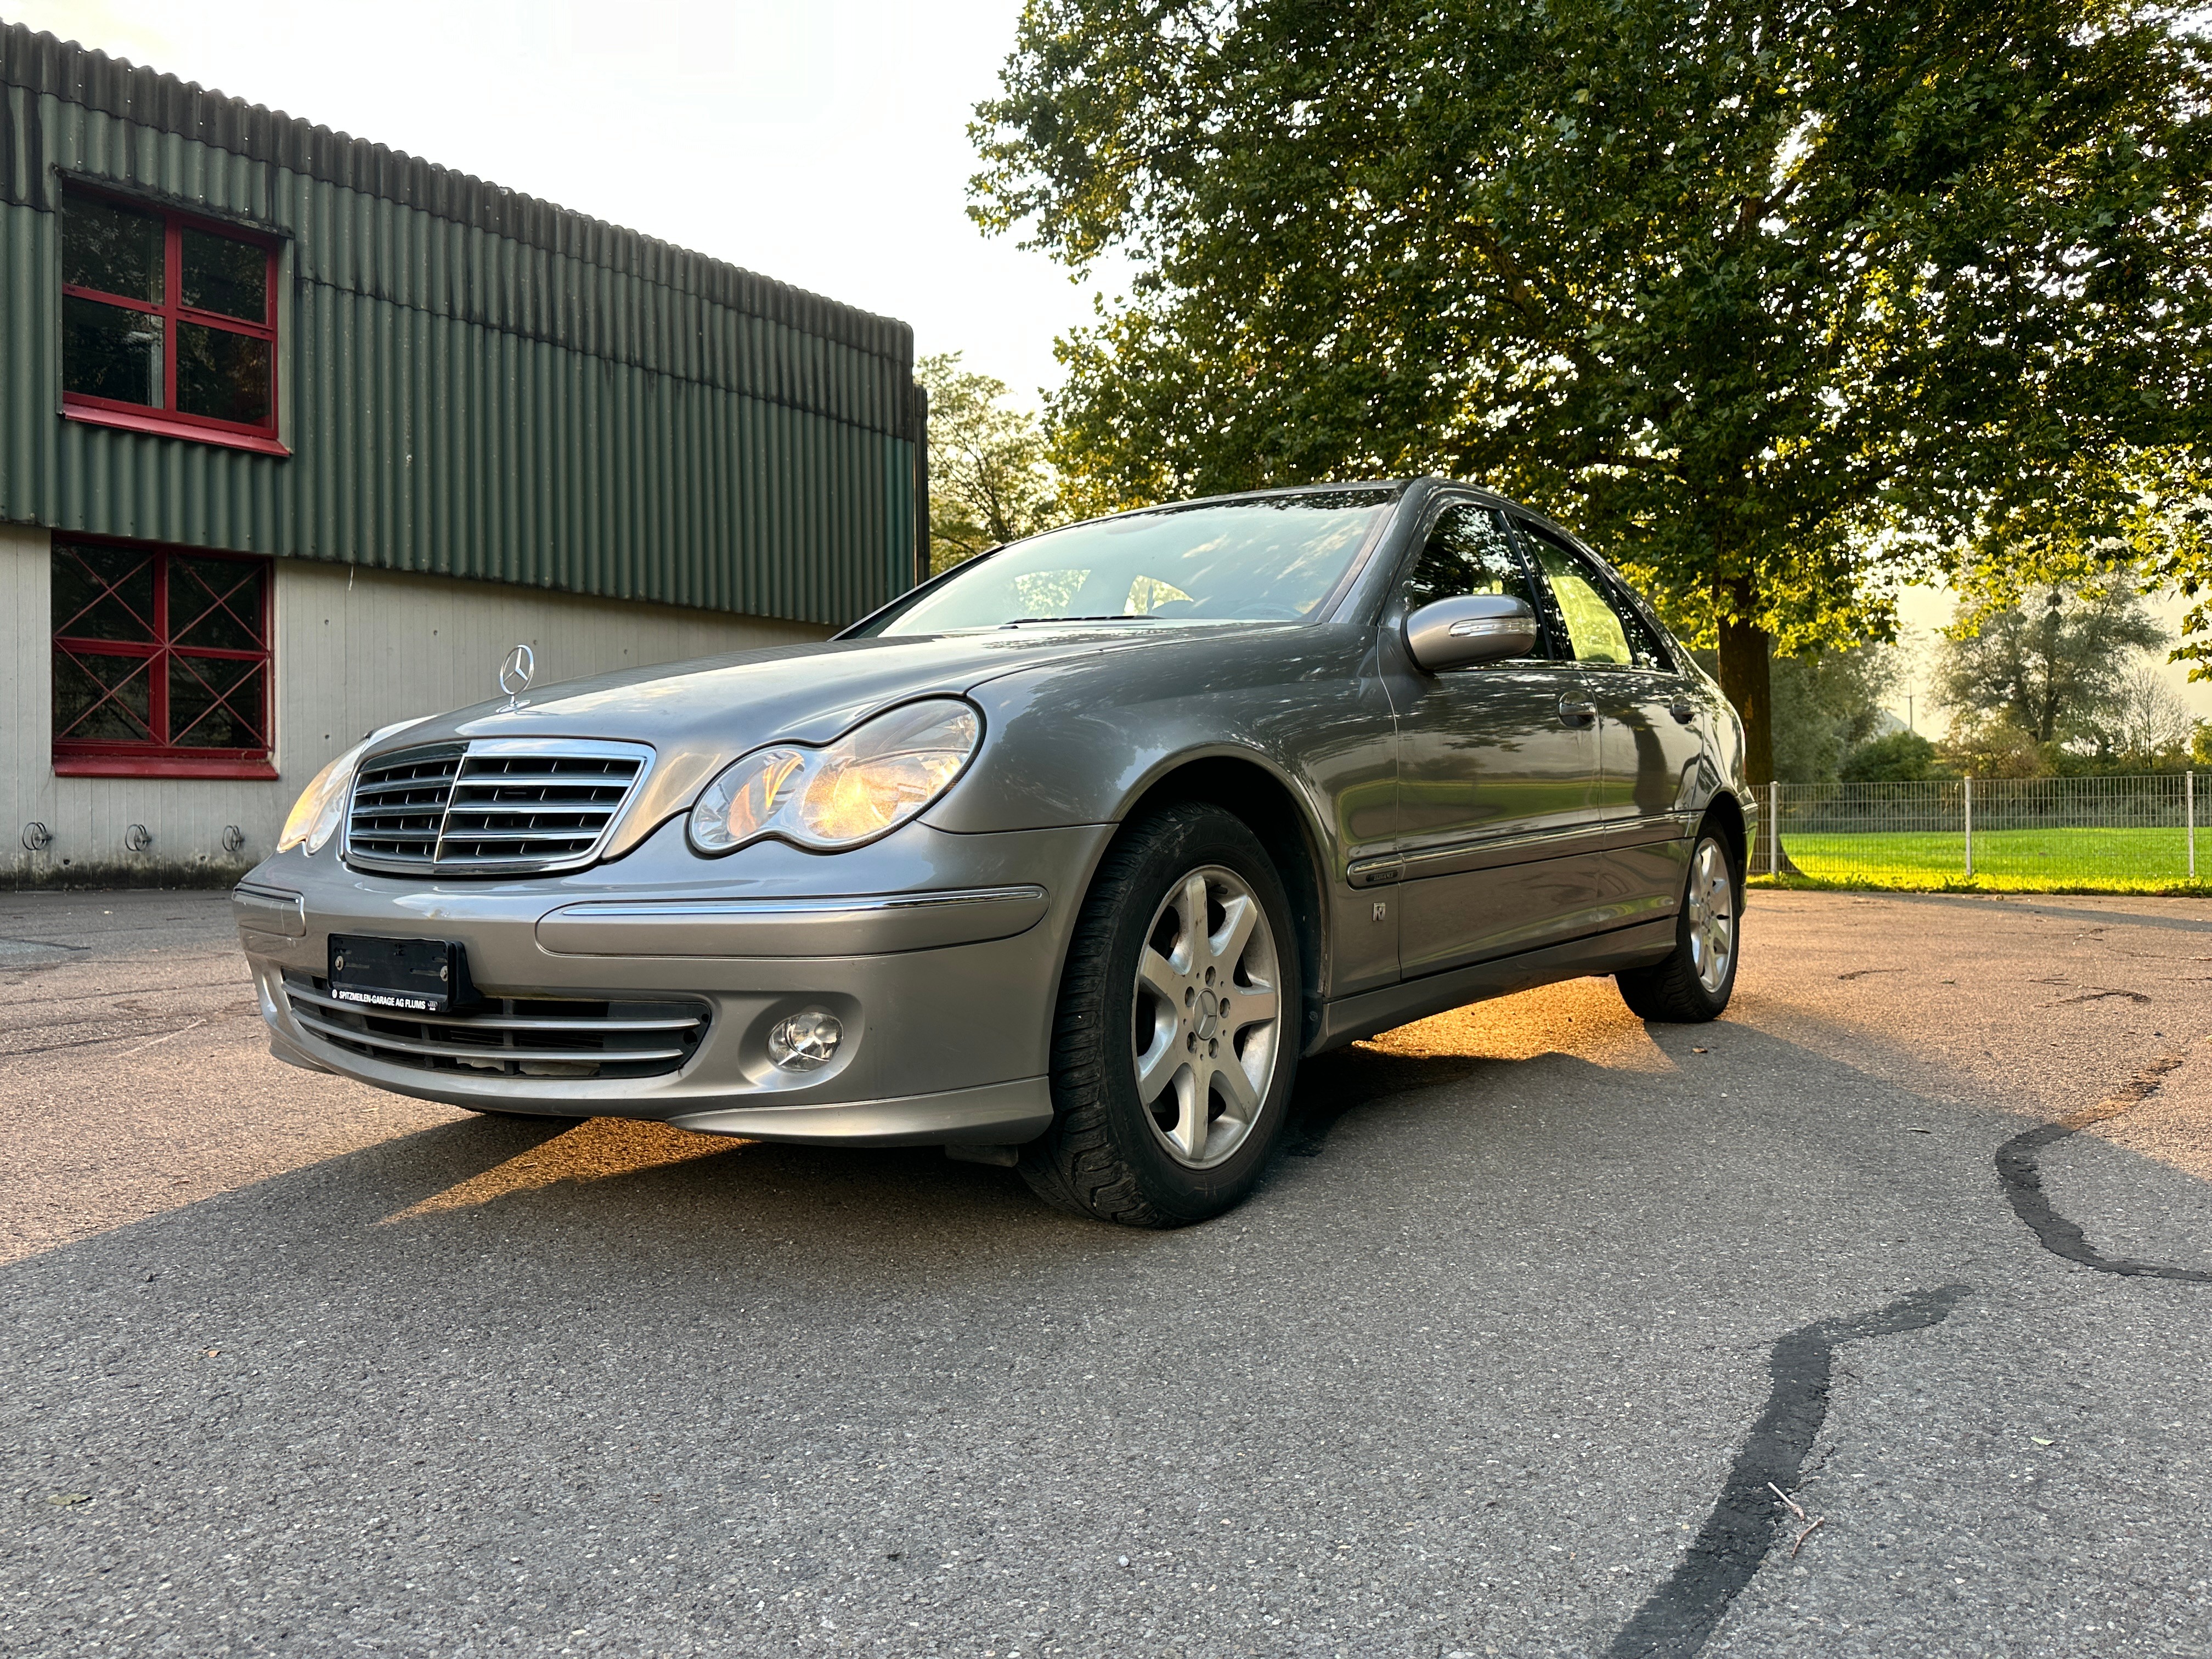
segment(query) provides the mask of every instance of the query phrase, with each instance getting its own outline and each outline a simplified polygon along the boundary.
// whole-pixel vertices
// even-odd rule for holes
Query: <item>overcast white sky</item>
[[[0,0],[0,16],[32,26],[914,324],[919,351],[963,350],[968,366],[1000,377],[1028,404],[1058,377],[1052,338],[1089,315],[1092,289],[1008,238],[985,239],[964,215],[965,184],[975,164],[964,128],[1011,47],[1020,0],[835,0],[828,4],[756,0]]]
[[[1059,380],[1053,337],[1090,316],[1094,289],[1007,238],[985,239],[965,216],[965,182],[975,166],[965,125],[1010,49],[1020,0],[0,0],[0,15],[678,244],[915,325],[919,351],[962,350],[968,367],[1000,376],[1026,405]],[[1950,617],[1949,596],[1917,589],[1903,606],[1908,633],[1921,640]],[[2212,716],[2212,684],[2187,685],[2179,666],[2167,670],[2198,714]],[[2177,600],[2157,607],[2171,628],[2186,608]]]

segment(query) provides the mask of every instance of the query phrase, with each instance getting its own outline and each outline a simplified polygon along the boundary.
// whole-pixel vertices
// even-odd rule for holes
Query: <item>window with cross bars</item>
[[[58,539],[52,551],[52,701],[54,770],[67,775],[271,777],[270,561],[254,557]]]

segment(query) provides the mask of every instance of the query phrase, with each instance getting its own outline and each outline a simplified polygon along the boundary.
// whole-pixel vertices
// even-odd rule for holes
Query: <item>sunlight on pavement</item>
[[[2116,1115],[2087,1124],[2081,1132],[2188,1173],[2199,1179],[2212,1182],[2212,1039],[2194,1044],[2185,1064],[2164,1079],[2157,1090]]]
[[[1571,1053],[1589,1064],[1621,1072],[1672,1073],[1679,1068],[1622,1002],[1610,979],[1568,981],[1508,999],[1460,1008],[1364,1039],[1364,1047],[1407,1058],[1466,1057],[1524,1060],[1551,1053]]]
[[[725,1137],[695,1133],[660,1123],[612,1118],[591,1119],[492,1168],[383,1218],[380,1226],[476,1206],[568,1182],[592,1182],[728,1152],[748,1143]]]

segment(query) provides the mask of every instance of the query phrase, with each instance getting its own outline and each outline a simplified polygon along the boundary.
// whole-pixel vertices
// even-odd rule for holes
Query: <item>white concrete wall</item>
[[[275,565],[276,782],[57,777],[52,769],[50,538],[46,531],[0,524],[0,880],[155,879],[246,867],[270,852],[296,793],[325,762],[375,726],[497,696],[496,669],[514,643],[529,643],[536,655],[538,685],[635,665],[824,637],[827,629],[805,624],[281,559]],[[44,822],[54,840],[42,854],[25,852],[19,839],[30,821]],[[123,843],[130,824],[145,824],[154,839],[148,853],[131,854]],[[225,825],[244,831],[245,851],[233,857],[221,848]]]

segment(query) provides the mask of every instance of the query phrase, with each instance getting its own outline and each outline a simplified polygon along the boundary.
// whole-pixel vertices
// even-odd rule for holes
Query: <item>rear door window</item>
[[[1564,541],[1526,520],[1516,520],[1546,580],[1576,660],[1585,664],[1634,666],[1665,671],[1672,667],[1653,629],[1604,572]]]

